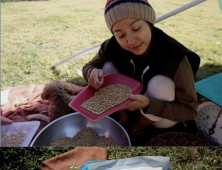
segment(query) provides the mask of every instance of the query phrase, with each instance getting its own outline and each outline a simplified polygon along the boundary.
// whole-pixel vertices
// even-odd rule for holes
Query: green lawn
[[[221,148],[215,147],[107,147],[108,153],[108,159],[117,159],[133,157],[140,156],[163,156],[170,157],[170,166],[171,170],[221,170],[222,164],[222,153]],[[37,170],[41,169],[41,162],[53,157],[62,154],[74,148],[66,148],[36,147],[38,148],[30,147],[25,148],[0,148],[1,156],[1,160],[0,164],[2,170]]]
[[[76,69],[79,69],[95,55],[96,51],[90,53],[81,57],[74,59],[67,63],[62,64],[52,70],[50,66],[85,49],[89,48],[108,39],[111,35],[106,26],[103,15],[104,7],[106,0],[52,0],[48,1],[30,1],[1,3],[1,91],[7,87],[12,86],[32,84],[45,84],[55,79],[58,79],[80,85],[86,85],[86,82],[77,74]],[[167,19],[156,24],[157,26],[192,50],[199,54],[201,58],[201,63],[200,68],[195,78],[196,82],[222,71],[222,13],[217,0],[208,0],[199,5]],[[215,147],[156,147],[152,148],[148,147],[139,147],[123,148],[120,147],[116,148],[107,148],[110,152],[109,159],[113,159],[147,155],[147,156],[154,155],[169,156],[171,159],[170,163],[171,169],[182,170],[187,169],[200,170],[207,169],[205,170],[214,169],[219,170],[222,166],[222,157],[221,148]],[[19,169],[26,167],[25,169],[40,169],[42,161],[71,149],[63,148],[0,148],[1,154],[1,167],[8,169]],[[185,0],[170,0],[166,1],[160,0],[149,0],[156,12],[158,17],[191,1]]]
[[[1,91],[7,87],[12,86],[30,84],[45,84],[54,79],[58,79],[86,86],[86,82],[75,72],[77,68],[81,70],[83,65],[95,55],[96,51],[70,61],[70,62],[59,65],[55,70],[51,70],[50,66],[85,49],[89,48],[104,41],[109,38],[111,34],[106,27],[103,15],[103,11],[106,0],[83,0],[79,1],[61,0],[53,0],[49,1],[29,1],[6,3],[1,3]],[[208,0],[175,16],[169,18],[156,24],[156,26],[164,30],[164,31],[178,40],[186,46],[200,55],[201,59],[201,66],[195,78],[197,81],[218,73],[222,71],[222,12],[219,7],[219,3],[215,0]],[[188,0],[180,0],[176,1],[172,0],[167,1],[167,3],[160,0],[151,0],[150,2],[155,10],[157,15],[160,16],[168,12],[189,2]]]

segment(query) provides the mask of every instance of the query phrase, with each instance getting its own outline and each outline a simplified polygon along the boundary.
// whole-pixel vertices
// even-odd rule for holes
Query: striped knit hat
[[[156,20],[156,17],[154,9],[151,6],[148,2],[147,0],[107,0],[107,2],[105,8],[105,20],[108,27],[111,32],[113,31],[111,30],[114,23],[118,22],[119,20],[131,17],[142,19],[154,25]]]

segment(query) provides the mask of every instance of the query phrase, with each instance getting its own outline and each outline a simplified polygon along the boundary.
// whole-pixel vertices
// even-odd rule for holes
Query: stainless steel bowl
[[[51,143],[55,141],[57,138],[68,137],[72,137],[82,129],[86,127],[89,127],[93,129],[101,136],[109,137],[116,141],[120,146],[131,146],[130,138],[124,128],[117,122],[111,118],[110,117],[106,117],[97,121],[92,121],[86,118],[77,112],[75,112],[61,117],[50,123],[40,131],[34,139],[31,144],[31,146],[51,146]]]

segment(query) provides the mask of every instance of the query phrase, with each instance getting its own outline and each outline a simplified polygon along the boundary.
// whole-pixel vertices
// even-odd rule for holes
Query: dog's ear
[[[52,83],[56,84],[57,89],[62,93],[64,93],[72,96],[73,95],[76,93],[74,89],[72,88],[70,84],[64,81],[58,80],[54,80],[54,82]]]
[[[49,82],[51,83],[46,84],[44,88],[42,93],[41,94],[41,98],[44,100],[48,100],[53,93],[57,90],[56,84],[53,82]]]
[[[52,80],[50,83],[46,84],[41,95],[41,98],[44,100],[49,100],[52,96],[53,98],[57,97],[54,95],[64,94],[71,95],[69,96],[74,96],[76,94],[75,90],[71,87],[69,83],[63,81],[57,80]]]

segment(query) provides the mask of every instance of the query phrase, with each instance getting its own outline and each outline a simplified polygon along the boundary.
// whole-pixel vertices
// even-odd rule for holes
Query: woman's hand
[[[102,69],[98,69],[94,68],[91,72],[88,80],[88,85],[96,89],[98,89],[101,85],[102,87],[104,77],[103,72],[103,70]]]
[[[135,95],[134,94],[130,94],[129,97],[129,98],[133,100],[133,101],[128,104],[119,110],[127,110],[125,109],[132,111],[141,109],[146,108],[149,104],[149,99],[144,95],[139,94]]]
[[[13,121],[3,116],[1,116],[1,122],[2,126],[4,124],[9,124],[13,122]]]

